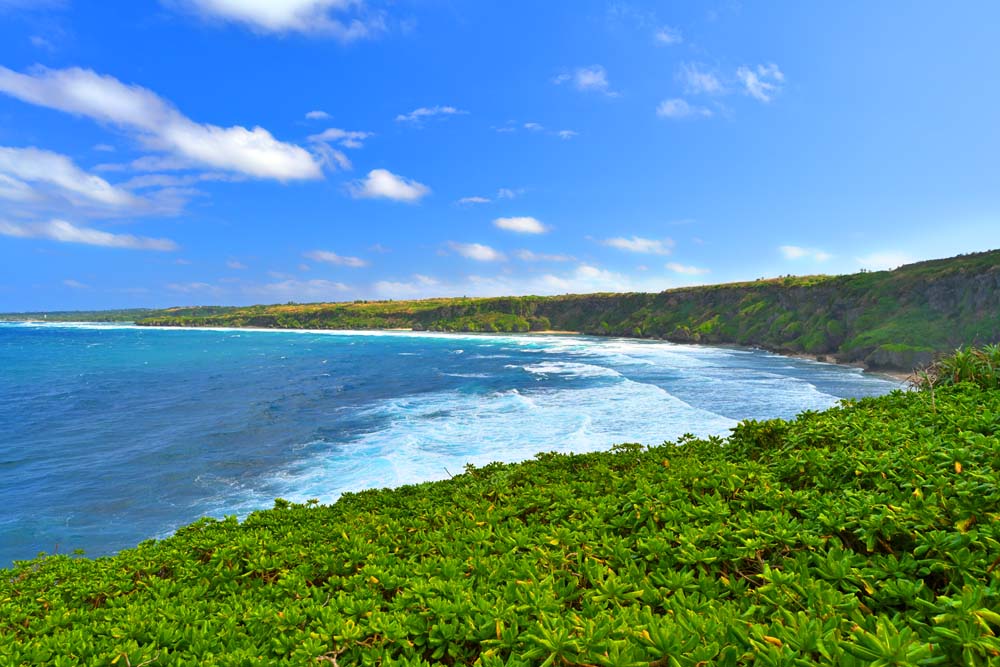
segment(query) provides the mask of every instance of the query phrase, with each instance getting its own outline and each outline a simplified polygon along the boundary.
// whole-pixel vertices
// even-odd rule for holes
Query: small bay
[[[761,351],[579,336],[515,335],[484,336],[428,333],[183,329],[163,329],[125,325],[0,323],[0,568],[43,551],[101,556],[171,532],[203,516],[242,515],[272,506],[274,499],[335,501],[343,492],[428,481],[460,473],[465,464],[524,460],[541,451],[581,452],[604,449],[621,442],[656,444],[684,435],[725,435],[740,419],[788,418],[802,411],[826,409],[842,398],[879,395],[900,387],[900,382],[845,367],[783,357]]]

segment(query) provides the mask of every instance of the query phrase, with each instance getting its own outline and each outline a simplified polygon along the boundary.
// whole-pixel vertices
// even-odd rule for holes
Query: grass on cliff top
[[[332,506],[295,505],[282,501],[245,519],[203,520],[160,542],[150,541],[109,558],[42,557],[0,572],[0,665],[611,665],[691,667],[713,665],[998,665],[1000,659],[1000,395],[982,369],[972,376],[942,375],[931,391],[898,392],[783,421],[743,422],[727,440],[687,438],[657,447],[621,446],[610,452],[579,455],[543,454],[526,463],[473,468],[447,481],[346,495]]]

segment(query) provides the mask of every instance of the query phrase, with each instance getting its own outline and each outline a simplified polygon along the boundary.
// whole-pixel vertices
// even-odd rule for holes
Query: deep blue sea
[[[69,553],[78,548],[97,557],[170,532],[202,516],[241,515],[273,505],[273,499],[335,501],[342,492],[440,479],[462,471],[464,464],[523,460],[540,451],[597,451],[622,442],[660,443],[685,434],[726,434],[740,419],[783,417],[831,406],[841,398],[883,394],[900,383],[852,369],[753,351],[574,336],[487,336],[397,332],[347,332],[159,329],[111,325],[0,324],[0,568],[43,552]]]

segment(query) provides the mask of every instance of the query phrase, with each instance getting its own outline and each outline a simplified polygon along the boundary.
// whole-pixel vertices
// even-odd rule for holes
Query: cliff
[[[674,289],[658,293],[638,293],[446,299],[255,306],[239,308],[211,307],[176,308],[155,312],[137,323],[150,325],[265,327],[352,329],[409,328],[420,330],[491,332],[521,332],[546,329],[573,330],[588,334],[662,339],[675,342],[756,346],[779,352],[810,354],[843,363],[860,363],[871,369],[909,370],[961,345],[1000,342],[1000,250],[905,265],[895,270],[835,276],[807,276]]]

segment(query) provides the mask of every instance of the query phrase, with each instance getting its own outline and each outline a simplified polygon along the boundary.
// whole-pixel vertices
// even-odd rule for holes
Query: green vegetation
[[[0,663],[7,665],[309,665],[613,665],[689,667],[717,665],[1000,665],[1000,402],[995,349],[967,350],[939,363],[934,391],[895,392],[884,397],[854,401],[821,413],[805,412],[793,421],[743,422],[727,440],[689,438],[652,449],[626,444],[609,452],[570,456],[545,453],[523,464],[490,464],[440,482],[346,495],[331,507],[282,501],[245,519],[201,520],[168,539],[95,560],[62,556],[41,557],[0,573]]]
[[[664,339],[676,342],[755,346],[779,352],[809,354],[844,363],[860,363],[869,368],[909,371],[962,344],[1000,343],[1000,254],[999,250],[907,265],[894,271],[866,272],[842,276],[788,276],[768,280],[674,289],[658,293],[641,293],[485,298],[446,298],[411,301],[366,301],[238,307],[206,306],[148,310],[54,313],[27,313],[0,315],[0,320],[47,320],[134,321],[143,325],[342,329],[406,329],[463,332],[523,332],[556,329],[590,334]]]
[[[932,390],[938,386],[949,386],[963,383],[971,383],[985,390],[1000,390],[1000,345],[989,345],[982,348],[960,348],[951,355],[935,362],[928,367],[916,373],[914,377],[914,384],[921,389]]]
[[[930,362],[935,355],[967,343],[986,344],[1000,341],[1000,250],[907,265],[894,271],[866,272],[843,276],[805,276],[669,290],[659,293],[569,295],[550,297],[469,298],[238,307],[175,308],[157,312],[139,320],[139,324],[187,326],[238,326],[346,329],[391,328],[448,331],[517,332],[550,328],[599,335],[656,338],[679,342],[757,346],[784,353],[806,353],[877,369],[909,370]]]
[[[20,313],[0,313],[0,321],[39,321],[62,322],[131,322],[151,316],[158,312],[152,309],[125,309],[121,310],[87,311],[24,312]]]

